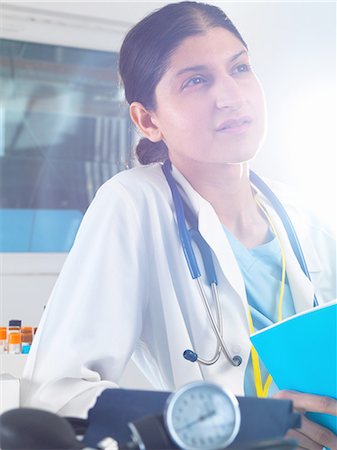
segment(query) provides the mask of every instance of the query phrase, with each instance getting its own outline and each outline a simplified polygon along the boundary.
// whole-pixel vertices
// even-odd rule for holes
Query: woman
[[[87,212],[47,307],[26,367],[23,382],[23,402],[67,415],[84,416],[103,390],[116,385],[131,355],[157,389],[173,390],[190,381],[201,379],[214,381],[238,394],[256,395],[257,379],[252,370],[249,320],[251,316],[255,330],[278,321],[277,308],[282,307],[282,318],[312,307],[315,291],[319,303],[335,298],[333,255],[327,256],[333,247],[332,239],[314,224],[299,225],[298,229],[313,282],[305,277],[293,252],[281,221],[265,197],[249,180],[249,162],[262,146],[265,130],[265,105],[262,89],[251,67],[247,47],[239,32],[221,10],[213,6],[191,1],[168,5],[139,22],[126,36],[120,52],[120,70],[132,120],[144,137],[137,146],[139,162],[146,165],[118,174],[101,187]],[[217,277],[224,340],[232,362],[222,353],[216,352],[217,343],[195,283],[191,278],[179,238],[171,192],[160,163],[168,158],[165,170],[174,178],[187,209],[191,211],[189,221],[195,221],[203,238],[210,247]],[[337,447],[336,436],[314,423],[304,420],[304,425],[296,437],[304,448]],[[311,395],[285,392],[277,395],[292,398],[298,409],[336,413],[336,401]],[[218,360],[215,364],[193,364],[181,356],[186,349],[196,349],[201,358]],[[285,204],[294,221],[298,223],[298,213],[293,205]],[[208,299],[213,297],[204,278],[201,283]],[[262,384],[271,382],[262,366]],[[322,261],[318,260],[314,247],[319,248]],[[272,395],[277,389],[272,384],[267,395]],[[214,316],[217,307],[209,300]],[[203,268],[197,249],[198,264]]]

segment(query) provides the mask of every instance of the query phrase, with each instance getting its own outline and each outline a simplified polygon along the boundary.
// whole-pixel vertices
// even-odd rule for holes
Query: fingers
[[[300,431],[296,430],[289,430],[286,435],[287,438],[295,439],[297,442],[297,448],[303,449],[314,450],[322,450],[322,445],[320,445],[316,442],[313,441],[308,437],[302,434]]]
[[[329,430],[313,422],[302,416],[302,424],[300,429],[296,430],[289,430],[286,436],[295,439],[298,443],[298,447],[311,450],[322,450],[322,446],[328,448],[331,450],[337,450],[337,436]]]
[[[328,448],[331,450],[337,450],[337,435],[326,428],[313,422],[302,416],[302,425],[300,430],[290,430],[286,435],[294,438],[298,441],[299,447],[312,450],[321,450],[323,446]],[[313,412],[317,412],[329,414],[337,416],[337,401],[330,397],[311,394],[306,394],[294,391],[281,391],[274,395],[275,398],[292,400],[295,409],[303,413],[308,411]]]
[[[285,399],[289,399],[293,401],[294,408],[302,412],[307,411],[324,413],[334,415],[332,416],[337,416],[337,401],[330,397],[303,393],[295,391],[283,390],[285,391],[280,391],[274,395],[274,398]]]
[[[332,432],[326,428],[315,423],[309,420],[305,417],[302,417],[302,423],[301,428],[299,431],[310,438],[313,441],[320,445],[320,447],[324,446],[332,450],[337,450],[337,436]]]

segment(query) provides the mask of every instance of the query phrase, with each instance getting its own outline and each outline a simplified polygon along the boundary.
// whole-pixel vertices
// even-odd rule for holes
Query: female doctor
[[[333,248],[333,239],[314,222],[303,221],[289,198],[281,197],[298,233],[312,281],[305,276],[294,254],[283,224],[267,197],[249,180],[249,162],[259,151],[265,135],[265,103],[261,86],[252,69],[246,43],[223,11],[213,6],[194,2],[184,2],[165,6],[142,20],[127,35],[120,51],[120,71],[132,119],[143,136],[137,147],[138,159],[142,165],[114,176],[99,189],[83,220],[74,244],[48,303],[26,366],[22,382],[23,404],[47,409],[69,416],[84,416],[103,390],[116,386],[130,357],[134,359],[156,389],[174,390],[193,380],[210,380],[228,388],[238,395],[274,395],[277,391],[261,363],[254,369],[249,335],[254,331],[293,314],[313,307],[314,292],[319,303],[331,300],[336,296]],[[188,227],[193,223],[210,248],[217,280],[219,307],[207,282],[201,253],[193,240],[192,245],[202,274],[199,286],[191,276],[180,241],[173,195],[178,195],[186,214]],[[304,418],[302,428],[295,436],[304,449],[337,448],[337,437],[322,427]],[[300,411],[317,411],[336,415],[336,400],[293,392],[278,392],[276,396],[290,398]],[[208,305],[221,333],[228,355],[219,344],[199,289],[204,291]],[[182,356],[187,348],[191,359],[200,358],[193,363]],[[161,163],[166,159],[165,172]]]

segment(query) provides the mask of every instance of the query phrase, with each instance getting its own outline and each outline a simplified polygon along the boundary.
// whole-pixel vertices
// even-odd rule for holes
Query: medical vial
[[[21,333],[16,332],[14,331],[15,332],[10,332],[8,336],[8,353],[11,354],[20,354],[21,352]]]
[[[0,354],[3,354],[7,352],[7,328],[5,327],[0,327]]]
[[[32,327],[22,327],[21,330],[21,353],[24,354],[28,354],[30,350],[33,338],[33,332]]]
[[[10,320],[9,323],[8,330],[8,334],[12,332],[15,332],[20,333],[21,329],[21,320]]]

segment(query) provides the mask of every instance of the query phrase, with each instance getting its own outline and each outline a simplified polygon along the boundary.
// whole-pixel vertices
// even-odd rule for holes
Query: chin
[[[237,152],[233,153],[230,155],[224,155],[220,158],[216,158],[219,163],[231,164],[236,165],[234,164],[239,164],[248,163],[254,159],[259,152],[260,148],[256,150],[250,152],[244,151],[246,152]]]
[[[251,161],[257,156],[261,149],[263,144],[264,139],[259,141],[256,145],[252,146],[248,149],[247,148],[234,150],[229,154],[226,155],[225,159],[227,159],[227,163],[232,164],[236,164],[247,163]]]

